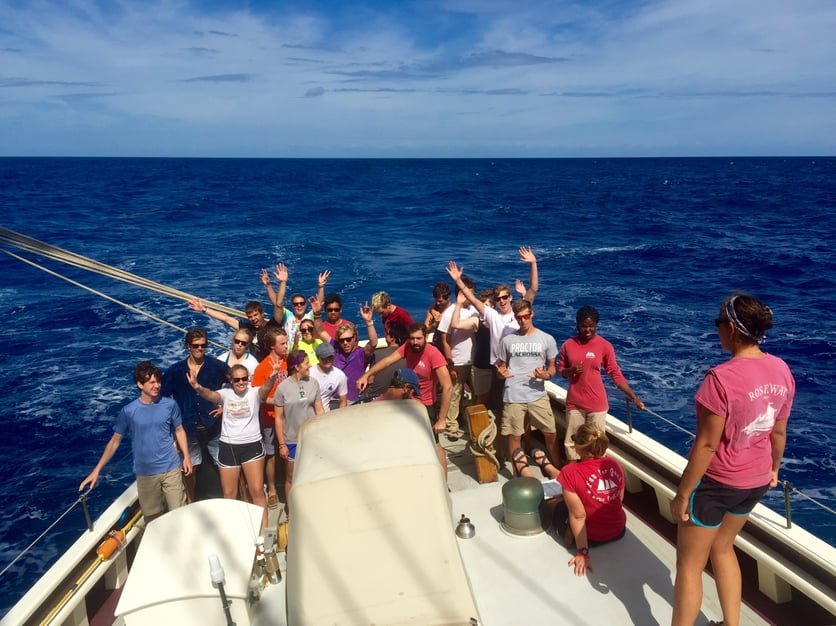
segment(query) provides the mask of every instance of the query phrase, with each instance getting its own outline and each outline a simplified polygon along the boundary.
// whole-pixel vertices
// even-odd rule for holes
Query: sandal
[[[522,448],[518,448],[513,451],[511,458],[516,476],[521,476],[522,469],[526,468],[530,465],[530,461],[524,450]]]
[[[546,471],[546,467],[554,465],[549,459],[548,454],[543,450],[538,448],[532,449],[532,458],[535,465],[539,467],[544,476],[545,477],[549,477]]]

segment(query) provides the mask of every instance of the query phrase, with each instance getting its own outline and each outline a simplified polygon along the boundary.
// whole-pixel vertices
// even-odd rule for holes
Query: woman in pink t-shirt
[[[678,521],[677,562],[672,625],[693,625],[700,611],[702,595],[702,572],[710,556],[712,563],[725,626],[735,626],[739,623],[741,598],[741,575],[733,544],[753,508],[770,487],[776,486],[786,438],[786,427],[795,391],[795,383],[788,367],[782,360],[762,351],[760,346],[772,324],[772,311],[754,296],[741,293],[724,299],[715,323],[722,348],[731,352],[732,359],[709,370],[696,396],[697,434],[677,492],[670,505],[673,518]]]

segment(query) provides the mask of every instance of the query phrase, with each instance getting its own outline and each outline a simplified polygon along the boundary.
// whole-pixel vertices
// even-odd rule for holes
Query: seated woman
[[[249,351],[253,340],[253,333],[248,329],[244,328],[240,328],[232,335],[232,349],[218,356],[219,360],[231,367],[235,365],[243,365],[248,371],[251,378],[259,362]]]
[[[262,528],[267,526],[267,504],[264,492],[264,476],[265,454],[259,418],[259,409],[275,383],[279,368],[275,365],[272,373],[263,386],[252,388],[249,383],[250,374],[244,365],[238,364],[231,367],[232,388],[224,387],[215,391],[203,387],[198,383],[196,375],[191,370],[187,374],[188,382],[201,397],[210,402],[222,405],[222,418],[218,457],[219,474],[224,498],[235,499],[238,495],[238,478],[243,470],[252,503],[263,507]]]
[[[588,547],[620,539],[626,531],[626,516],[622,504],[624,493],[624,476],[622,468],[615,460],[604,456],[608,447],[608,439],[605,433],[592,423],[581,424],[572,438],[581,460],[566,465],[559,472],[550,462],[542,450],[533,450],[534,460],[546,476],[554,478],[563,488],[563,501],[557,504],[554,514],[555,523],[567,546],[576,545],[576,554],[568,563],[579,577],[585,575],[587,569],[592,571]],[[522,450],[518,448],[513,455],[515,466],[521,476],[531,475],[530,470],[520,467],[524,462],[527,466],[527,458]]]

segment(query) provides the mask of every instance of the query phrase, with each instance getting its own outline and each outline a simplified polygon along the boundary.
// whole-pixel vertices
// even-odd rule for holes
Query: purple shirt
[[[356,402],[359,396],[359,392],[357,388],[357,382],[364,373],[370,360],[366,355],[364,348],[358,346],[349,354],[345,354],[333,339],[331,343],[334,347],[335,357],[334,366],[342,371],[347,376],[348,390],[348,402],[352,403]]]

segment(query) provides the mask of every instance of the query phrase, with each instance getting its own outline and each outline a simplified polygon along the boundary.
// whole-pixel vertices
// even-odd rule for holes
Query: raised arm
[[[288,279],[288,272],[287,267],[280,262],[276,267],[274,274],[279,284],[279,288],[274,298],[270,298],[274,305],[273,319],[281,324],[284,316],[284,300],[286,292],[286,288]],[[272,287],[268,287],[268,296],[272,288]]]
[[[213,404],[221,404],[222,398],[218,392],[201,386],[197,380],[197,374],[189,370],[186,374],[187,379],[192,388],[197,392],[199,396]]]
[[[259,388],[258,394],[262,403],[265,402],[276,381],[280,368],[278,359],[274,359],[272,362],[272,373]]]
[[[315,334],[320,337],[321,340],[329,344],[333,339],[327,331],[325,331],[322,321],[322,316],[323,300],[319,299],[315,296],[310,296],[309,301],[313,317],[314,329]]]
[[[368,338],[368,342],[364,347],[364,351],[367,357],[370,357],[375,351],[377,347],[378,339],[373,319],[373,310],[366,301],[365,304],[359,308],[359,314],[364,321],[367,328]]]
[[[485,305],[478,299],[471,289],[468,288],[461,279],[464,267],[459,267],[455,262],[451,260],[446,269],[448,273],[459,289],[459,292],[464,294],[468,301],[474,306],[481,317],[484,316]]]
[[[438,311],[434,306],[430,306],[427,311],[424,322],[424,325],[428,333],[433,331],[437,329],[441,314]]]
[[[212,309],[210,309],[205,306],[200,298],[194,298],[188,301],[189,308],[195,311],[204,313],[211,318],[224,322],[235,330],[239,330],[239,320],[222,312]]]
[[[520,261],[530,264],[529,277],[529,286],[523,297],[533,305],[537,293],[539,289],[539,282],[537,261],[535,256],[530,247],[521,246],[519,249],[520,257]]]
[[[318,281],[317,298],[320,302],[324,302],[325,294],[325,287],[330,276],[331,271],[326,269],[322,272],[318,274]]]
[[[479,318],[474,315],[463,320],[461,318],[461,311],[463,307],[468,301],[466,295],[460,291],[457,295],[451,319],[450,327],[456,329],[477,331],[479,326]]]

